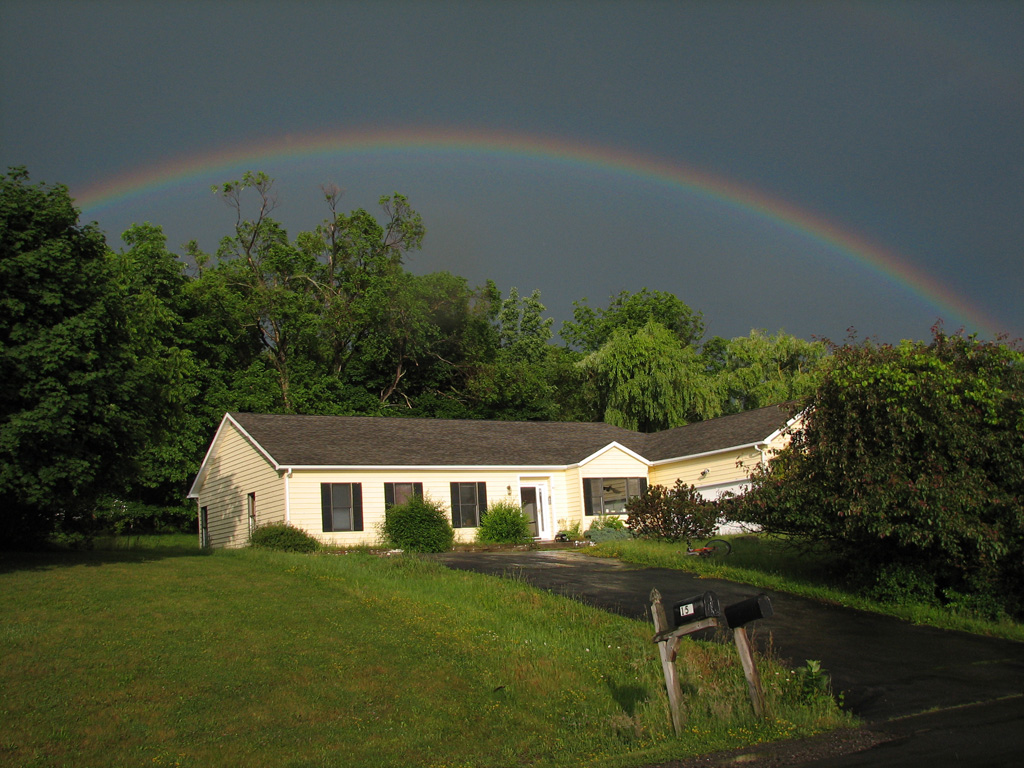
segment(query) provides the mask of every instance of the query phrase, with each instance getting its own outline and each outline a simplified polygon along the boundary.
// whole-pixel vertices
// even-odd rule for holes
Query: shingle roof
[[[762,441],[788,421],[788,412],[777,405],[647,435],[602,423],[558,422],[520,422],[291,415],[229,414],[280,466],[563,466],[577,463],[615,442],[653,461],[707,452]]]
[[[263,415],[234,413],[230,416],[281,465],[290,466],[562,466],[580,461],[615,441],[635,451],[641,447],[644,435],[602,423],[548,422],[525,422],[288,415]]]
[[[788,404],[769,406],[687,425],[648,435],[643,455],[651,461],[656,461],[711,452],[733,447],[749,445],[763,441],[787,423],[791,417],[791,410]]]

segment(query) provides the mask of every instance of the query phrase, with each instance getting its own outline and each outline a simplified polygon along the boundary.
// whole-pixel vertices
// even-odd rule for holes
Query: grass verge
[[[0,764],[26,766],[82,765],[97,766],[509,766],[642,765],[849,725],[828,698],[804,698],[788,672],[767,659],[762,664],[773,718],[763,723],[752,718],[741,668],[727,645],[684,642],[677,662],[686,695],[687,734],[678,739],[671,733],[661,672],[649,625],[604,613],[518,582],[459,572],[410,556],[378,557],[367,554],[305,556],[250,550],[208,553],[171,547],[145,548],[138,541],[131,549],[0,556]]]
[[[750,534],[728,537],[734,549],[728,557],[717,559],[686,556],[684,545],[636,539],[609,541],[583,551],[590,555],[612,557],[636,564],[683,570],[711,578],[718,578],[815,599],[830,603],[891,616],[919,624],[997,637],[1024,642],[1024,626],[1011,620],[993,621],[966,612],[917,603],[884,603],[870,599],[844,588],[831,573],[831,561],[826,553],[797,548],[782,538]]]

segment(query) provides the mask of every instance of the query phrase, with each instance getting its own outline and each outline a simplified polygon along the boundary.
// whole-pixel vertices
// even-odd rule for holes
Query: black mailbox
[[[704,619],[717,617],[721,615],[720,601],[714,591],[707,591],[702,594],[674,604],[672,610],[673,621],[677,627],[699,621]]]
[[[739,628],[754,620],[769,618],[774,614],[770,598],[764,593],[726,607],[724,612],[729,628]]]

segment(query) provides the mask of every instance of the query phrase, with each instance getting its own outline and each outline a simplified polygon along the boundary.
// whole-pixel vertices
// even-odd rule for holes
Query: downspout
[[[766,451],[767,443],[759,443],[754,446],[758,451],[760,455],[760,466],[765,467],[767,466]]]
[[[289,481],[293,471],[290,466],[286,471],[284,476],[285,512],[285,523],[290,525],[290,485]]]

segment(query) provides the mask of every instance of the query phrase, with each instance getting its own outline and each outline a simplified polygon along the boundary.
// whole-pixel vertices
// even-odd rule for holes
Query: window
[[[583,482],[585,515],[618,514],[624,514],[626,505],[629,499],[642,494],[647,489],[647,479],[642,477],[636,478],[585,478]]]
[[[414,496],[423,497],[423,483],[384,483],[385,499],[385,508],[406,503],[411,500]]]
[[[256,527],[256,496],[255,492],[250,492],[247,497],[247,507],[248,529],[250,537],[253,535]]]
[[[321,483],[321,490],[323,532],[339,531],[363,531],[362,496],[361,483]]]
[[[452,524],[455,528],[478,527],[480,516],[486,509],[486,484],[482,482],[454,482],[450,483],[451,491]]]
[[[210,546],[209,533],[208,508],[207,505],[200,508],[199,522],[200,544],[201,548],[206,548]]]

